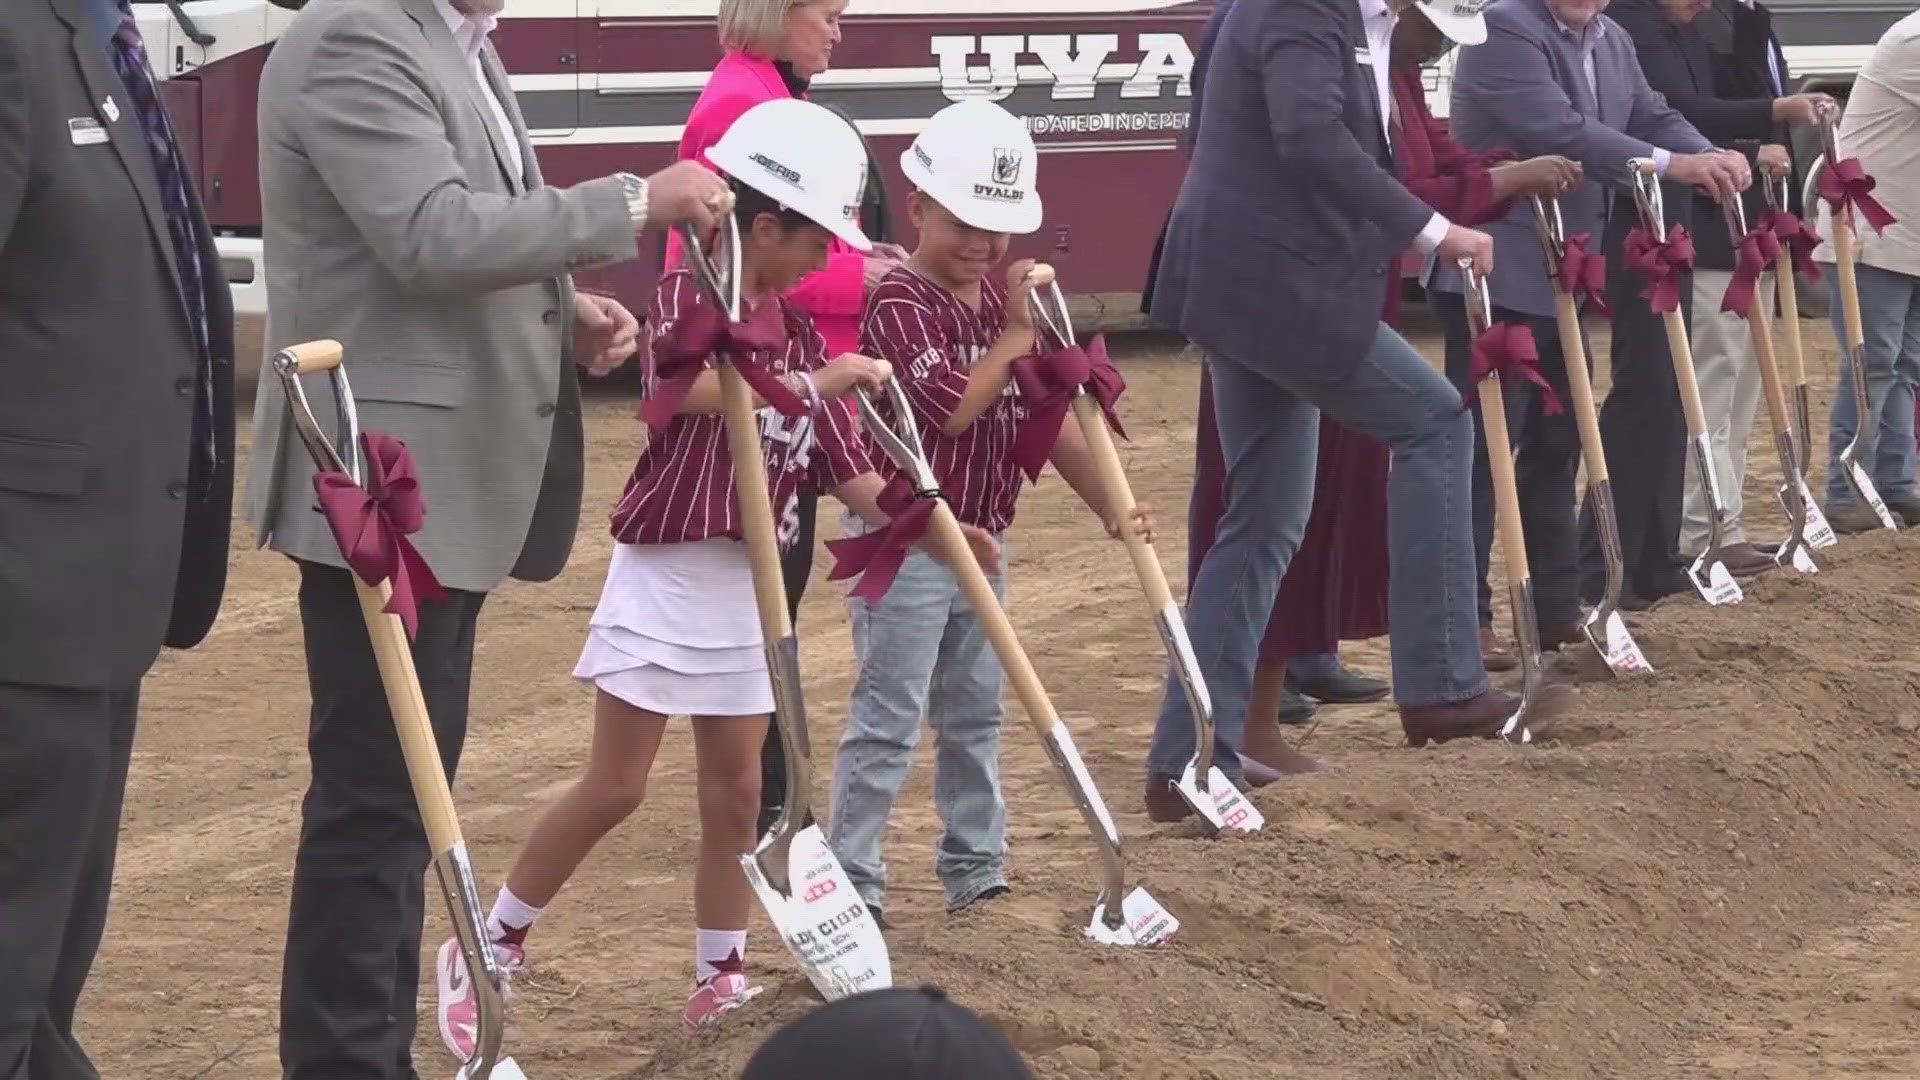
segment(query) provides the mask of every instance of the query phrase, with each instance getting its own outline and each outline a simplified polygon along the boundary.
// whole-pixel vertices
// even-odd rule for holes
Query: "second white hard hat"
[[[1025,123],[998,105],[978,98],[955,103],[935,114],[900,160],[907,179],[962,221],[979,229],[995,233],[1030,234],[1040,227],[1043,217],[1042,201],[1037,188],[1037,151]]]
[[[736,119],[706,156],[714,165],[738,181],[815,222],[863,253],[873,246],[858,224],[868,176],[868,156],[859,134],[844,120],[819,104],[792,98],[771,100],[755,106]]]

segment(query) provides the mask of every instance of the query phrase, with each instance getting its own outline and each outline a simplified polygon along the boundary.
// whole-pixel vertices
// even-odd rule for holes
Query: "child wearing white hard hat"
[[[717,373],[707,352],[727,318],[713,310],[688,266],[663,276],[652,305],[644,413],[656,421],[610,520],[615,552],[574,676],[596,687],[593,736],[584,774],[540,817],[492,909],[487,928],[504,971],[523,966],[527,931],[598,841],[638,807],[670,716],[692,717],[701,833],[694,879],[694,986],[682,1016],[690,1029],[711,1023],[761,993],[745,969],[746,929],[753,896],[738,859],[756,845],[760,750],[774,704],[734,488]],[[833,494],[864,520],[882,526],[889,519],[877,504],[881,489],[845,396],[857,387],[879,389],[889,377],[886,364],[853,353],[829,360],[820,333],[783,296],[799,278],[820,268],[833,235],[862,250],[870,246],[856,222],[868,164],[857,134],[832,112],[802,100],[770,101],[743,113],[709,156],[731,178],[742,256],[742,335],[752,335],[751,354],[734,362],[769,373],[785,391],[785,403],[758,397],[761,446],[782,543],[794,536],[793,507],[802,489]],[[473,1049],[473,1002],[456,942],[441,949],[440,1024],[449,1046],[462,1059]],[[998,553],[975,531],[981,558],[991,562]]]
[[[1038,343],[1025,280],[1035,263],[1024,258],[1001,272],[1012,234],[1031,234],[1043,222],[1035,146],[1023,122],[996,104],[971,99],[936,113],[900,161],[914,189],[907,203],[918,244],[907,263],[881,280],[869,297],[862,325],[862,351],[890,363],[915,413],[928,459],[958,520],[998,536],[1011,524],[1023,477],[1010,452],[1027,413],[1013,378],[1013,363],[1033,353]],[[935,801],[944,827],[935,863],[950,913],[1007,893],[1005,808],[998,776],[1002,670],[952,573],[921,552],[912,554],[878,602],[849,598],[859,672],[834,770],[830,843],[862,898],[882,924],[887,880],[880,842],[917,741],[923,711],[935,732]],[[1051,460],[1117,537],[1127,509],[1106,507],[1095,468],[1077,426],[1065,424]],[[891,481],[899,469],[883,459],[880,472]],[[1004,596],[1004,578],[990,572],[996,593]],[[846,530],[858,534],[865,526],[849,519]]]

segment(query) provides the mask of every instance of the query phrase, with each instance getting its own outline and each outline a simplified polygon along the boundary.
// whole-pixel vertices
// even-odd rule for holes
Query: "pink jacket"
[[[714,70],[688,118],[678,152],[679,160],[695,159],[711,166],[705,155],[739,116],[764,101],[793,97],[774,63],[734,50],[725,55]],[[831,245],[826,269],[802,279],[787,295],[793,305],[810,316],[826,341],[829,358],[858,349],[859,323],[865,301],[864,256],[836,238]],[[666,261],[668,270],[679,266],[682,257],[678,232],[669,233]]]

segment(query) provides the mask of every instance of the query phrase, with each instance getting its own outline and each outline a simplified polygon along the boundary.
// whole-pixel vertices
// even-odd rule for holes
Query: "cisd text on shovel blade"
[[[783,896],[768,883],[751,855],[741,858],[746,876],[793,956],[827,1001],[892,986],[890,960],[884,937],[816,824],[795,834],[790,852],[791,897]]]

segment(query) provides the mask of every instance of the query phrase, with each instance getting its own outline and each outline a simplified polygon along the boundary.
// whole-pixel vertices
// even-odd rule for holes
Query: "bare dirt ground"
[[[1174,944],[1153,953],[1103,950],[1078,936],[1098,888],[1090,843],[1011,698],[1004,770],[1012,823],[1015,897],[957,919],[944,915],[930,865],[935,822],[926,768],[912,775],[889,847],[896,879],[892,946],[898,982],[936,981],[1001,1024],[1049,1080],[1275,1078],[1839,1080],[1920,1075],[1920,700],[1920,661],[1910,640],[1920,612],[1920,554],[1906,536],[1845,539],[1811,580],[1770,575],[1734,610],[1675,599],[1635,619],[1658,678],[1617,684],[1585,665],[1574,711],[1544,745],[1404,750],[1388,707],[1328,709],[1310,744],[1336,771],[1258,794],[1271,826],[1259,838],[1210,840],[1145,821],[1140,770],[1163,663],[1124,555],[1052,477],[1026,498],[1012,538],[1012,616],[1128,838],[1136,874],[1186,925]],[[204,648],[166,657],[150,679],[128,801],[114,917],[84,1010],[85,1032],[108,1077],[221,1079],[275,1077],[276,1004],[287,881],[303,786],[306,694],[291,567],[237,532],[227,609]],[[690,746],[682,727],[663,752],[646,807],[600,849],[539,925],[508,1038],[533,1077],[732,1077],[759,1041],[816,999],[761,922],[751,949],[770,992],[715,1033],[689,1040],[677,1022],[690,971],[690,890],[695,838]],[[483,614],[469,746],[455,790],[488,899],[542,804],[576,774],[589,734],[589,693],[568,678],[610,549],[603,522],[630,464],[637,433],[625,392],[592,401],[589,505],[573,565],[557,583],[502,588]],[[1160,508],[1168,575],[1181,583],[1196,367],[1165,354],[1127,359],[1127,461],[1137,489]],[[817,762],[825,769],[842,724],[852,673],[841,586],[825,582],[825,552],[800,623]],[[1749,525],[1761,537],[1784,531],[1770,491],[1778,476],[1764,420],[1754,432]],[[1830,330],[1807,322],[1821,422],[1833,380]],[[452,1071],[428,1020],[416,1044],[424,1077]],[[1349,650],[1359,667],[1385,672],[1384,641]],[[447,931],[434,907],[428,949]]]

